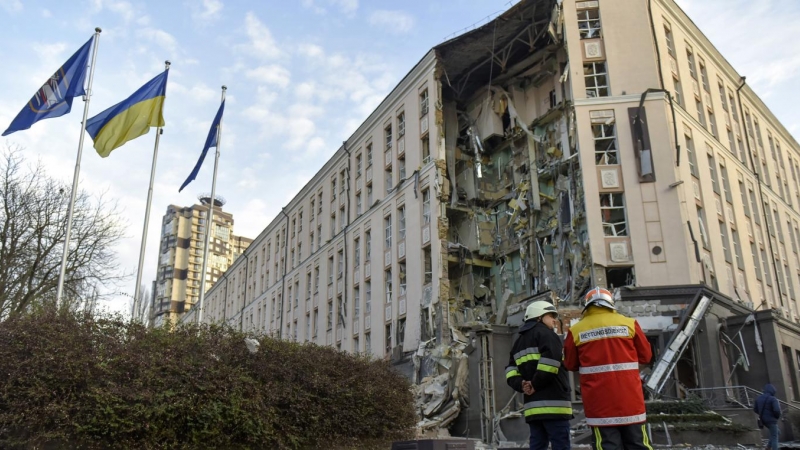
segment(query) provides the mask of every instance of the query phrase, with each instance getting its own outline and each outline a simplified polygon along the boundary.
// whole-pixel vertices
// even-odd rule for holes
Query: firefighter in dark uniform
[[[527,306],[524,318],[525,322],[518,332],[519,336],[512,347],[510,361],[506,368],[507,383],[516,391],[524,393],[524,414],[530,429],[530,450],[546,450],[551,443],[553,450],[563,450],[570,449],[570,426],[569,421],[572,417],[572,407],[570,399],[567,372],[562,365],[563,347],[561,339],[554,331],[558,315],[556,308],[548,301],[536,301]]]

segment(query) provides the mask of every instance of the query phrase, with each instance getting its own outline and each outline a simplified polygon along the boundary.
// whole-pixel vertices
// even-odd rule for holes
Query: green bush
[[[148,329],[140,324],[129,324],[118,317],[106,318],[48,310],[36,312],[0,323],[0,448],[253,448],[286,449],[386,447],[390,441],[409,438],[416,420],[408,380],[392,370],[388,363],[309,344],[298,344],[257,336],[261,348],[253,355],[247,349],[243,339],[250,336],[222,326],[179,326],[173,330]]]

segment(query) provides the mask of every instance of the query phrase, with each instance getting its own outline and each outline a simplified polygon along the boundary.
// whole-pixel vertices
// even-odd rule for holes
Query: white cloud
[[[248,52],[256,56],[267,59],[272,59],[280,57],[283,53],[274,39],[270,30],[258,18],[253,12],[247,12],[245,19],[245,32],[249,38],[249,42],[245,47]]]
[[[272,64],[270,65],[262,66],[249,70],[244,74],[247,78],[260,83],[273,85],[285,88],[290,84],[291,74],[286,68],[276,64]]]
[[[359,6],[358,0],[325,0],[324,3],[339,10],[342,13],[348,16],[353,16]],[[321,5],[321,0],[302,0],[301,4],[305,8],[310,10],[316,14],[326,14],[328,11],[326,7]]]
[[[18,0],[0,0],[0,6],[8,12],[13,13],[21,11],[23,8],[23,4]]]
[[[376,10],[369,16],[369,23],[374,27],[383,29],[396,34],[401,34],[409,32],[414,27],[415,21],[414,17],[404,11],[396,10]]]
[[[124,19],[125,22],[129,22],[135,18],[137,14],[133,6],[129,2],[122,0],[94,0],[94,6],[95,12],[99,12],[105,9],[107,9],[117,14]]]
[[[137,32],[138,36],[152,42],[168,52],[170,57],[175,57],[179,47],[175,37],[163,30],[148,27],[140,30]]]
[[[187,3],[192,12],[192,20],[202,25],[208,24],[217,20],[222,16],[222,9],[226,6],[219,0],[203,0],[199,3],[195,0],[191,0]]]
[[[47,18],[48,18],[52,17],[52,13],[47,9],[43,9],[41,12],[42,17]]]

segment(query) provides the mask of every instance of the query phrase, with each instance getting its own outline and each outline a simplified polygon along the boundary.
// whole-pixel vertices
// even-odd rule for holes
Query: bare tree
[[[0,320],[16,315],[34,306],[55,301],[65,235],[70,186],[48,176],[40,162],[26,166],[21,148],[5,145],[0,162]],[[76,309],[83,301],[97,302],[97,288],[120,280],[118,265],[112,247],[124,234],[116,204],[101,196],[93,197],[84,191],[79,191],[76,196],[64,287],[64,299],[69,306]]]

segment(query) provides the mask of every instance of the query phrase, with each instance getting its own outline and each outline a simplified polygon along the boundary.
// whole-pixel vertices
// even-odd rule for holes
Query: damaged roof
[[[493,20],[478,28],[438,45],[434,49],[443,65],[446,79],[457,92],[471,92],[474,88],[483,84],[491,75],[498,76],[514,62],[518,61],[531,54],[537,49],[537,44],[544,35],[551,21],[556,0],[521,0],[520,2]],[[457,82],[462,86],[455,88]],[[494,63],[488,64],[493,59]]]

